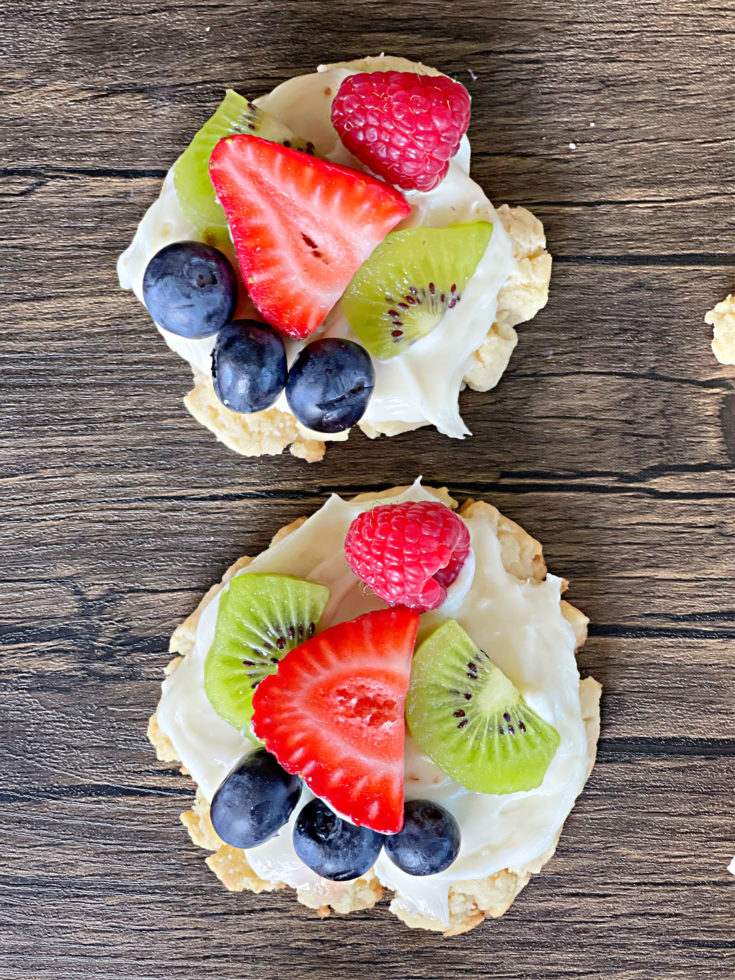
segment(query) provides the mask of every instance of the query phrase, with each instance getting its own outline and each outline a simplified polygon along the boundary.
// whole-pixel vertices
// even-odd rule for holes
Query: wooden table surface
[[[143,0],[3,0],[0,31],[5,77],[2,99],[2,369],[0,373],[2,699],[0,973],[2,980],[384,978],[719,978],[735,976],[735,883],[725,868],[735,850],[733,807],[735,688],[735,373],[714,361],[703,313],[735,286],[734,2],[723,0],[560,0],[346,3]],[[177,820],[192,797],[189,780],[156,762],[143,732],[158,693],[169,633],[236,556],[261,550],[277,527],[318,506],[327,493],[382,488],[418,475],[467,495],[487,497],[544,542],[550,569],[571,579],[570,597],[593,621],[579,665],[605,683],[599,763],[567,825],[557,855],[503,918],[453,940],[406,929],[381,908],[320,921],[286,894],[232,895],[220,888]],[[465,83],[473,95],[474,175],[494,201],[529,205],[544,221],[555,262],[549,306],[521,332],[509,370],[491,395],[466,393],[461,406],[475,437],[460,444],[430,431],[370,443],[359,433],[311,467],[289,456],[247,461],[227,451],[182,410],[189,368],[166,349],[137,301],[117,288],[115,263],[174,158],[229,85],[253,96],[319,63],[384,50],[436,64]]]

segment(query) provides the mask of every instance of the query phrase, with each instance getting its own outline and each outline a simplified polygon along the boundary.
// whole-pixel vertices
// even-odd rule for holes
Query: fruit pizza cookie
[[[524,208],[494,207],[469,174],[470,99],[465,87],[433,69],[401,58],[382,56],[322,67],[314,74],[295,77],[252,103],[231,90],[170,170],[158,200],[150,207],[118,265],[119,282],[143,300],[167,344],[192,366],[195,386],[184,401],[191,414],[232,449],[249,456],[280,453],[284,448],[312,462],[323,457],[326,440],[344,440],[355,423],[369,436],[392,435],[429,424],[456,439],[470,434],[459,413],[458,396],[465,385],[484,392],[498,383],[517,341],[515,325],[531,318],[546,303],[551,266],[541,223]]]
[[[206,862],[229,890],[262,892],[291,886],[300,902],[325,914],[371,908],[387,891],[393,893],[390,910],[408,925],[456,934],[505,912],[528,881],[552,856],[564,823],[593,766],[599,729],[599,686],[591,677],[580,682],[574,651],[586,638],[587,617],[561,598],[566,582],[546,572],[539,543],[487,503],[467,501],[459,510],[445,490],[430,490],[417,484],[347,501],[333,495],[317,512],[282,529],[259,557],[239,559],[172,636],[172,660],[148,733],[162,761],[179,761],[198,786],[193,809],[181,815],[194,843],[212,852]]]
[[[728,365],[735,365],[735,294],[730,294],[705,315],[705,322],[714,328],[713,332],[712,349],[715,356],[720,363]]]

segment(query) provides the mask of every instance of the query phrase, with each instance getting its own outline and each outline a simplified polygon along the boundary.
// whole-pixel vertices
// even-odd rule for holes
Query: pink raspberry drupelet
[[[402,605],[423,611],[437,608],[445,602],[448,586],[456,579],[470,552],[470,535],[464,521],[443,504],[432,502],[408,502],[400,504],[378,506],[358,516],[351,524],[345,540],[345,554],[352,569],[378,596],[391,605]]]
[[[470,120],[470,96],[462,85],[444,76],[433,76],[406,72],[390,71],[352,74],[343,81],[332,104],[332,122],[344,145],[366,166],[398,187],[429,192],[439,184],[447,172],[449,159],[456,154]]]

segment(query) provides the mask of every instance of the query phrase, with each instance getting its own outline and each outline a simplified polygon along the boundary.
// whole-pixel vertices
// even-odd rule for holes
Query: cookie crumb
[[[714,327],[712,346],[713,353],[720,363],[728,365],[735,365],[735,294],[730,294],[705,315],[705,322]]]

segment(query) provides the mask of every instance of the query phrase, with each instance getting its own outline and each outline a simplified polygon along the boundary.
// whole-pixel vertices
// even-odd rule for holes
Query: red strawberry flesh
[[[220,202],[226,212],[246,287],[253,303],[266,321],[285,334],[303,339],[318,328],[339,299],[355,272],[393,227],[411,211],[401,194],[373,177],[251,135],[243,134],[224,138],[216,146],[210,159],[210,174]]]
[[[287,654],[274,674],[261,681],[253,694],[253,730],[286,771],[300,774],[313,792],[346,818],[382,833],[397,833],[403,826],[404,708],[419,617],[417,612],[398,607],[369,613],[327,629]]]

